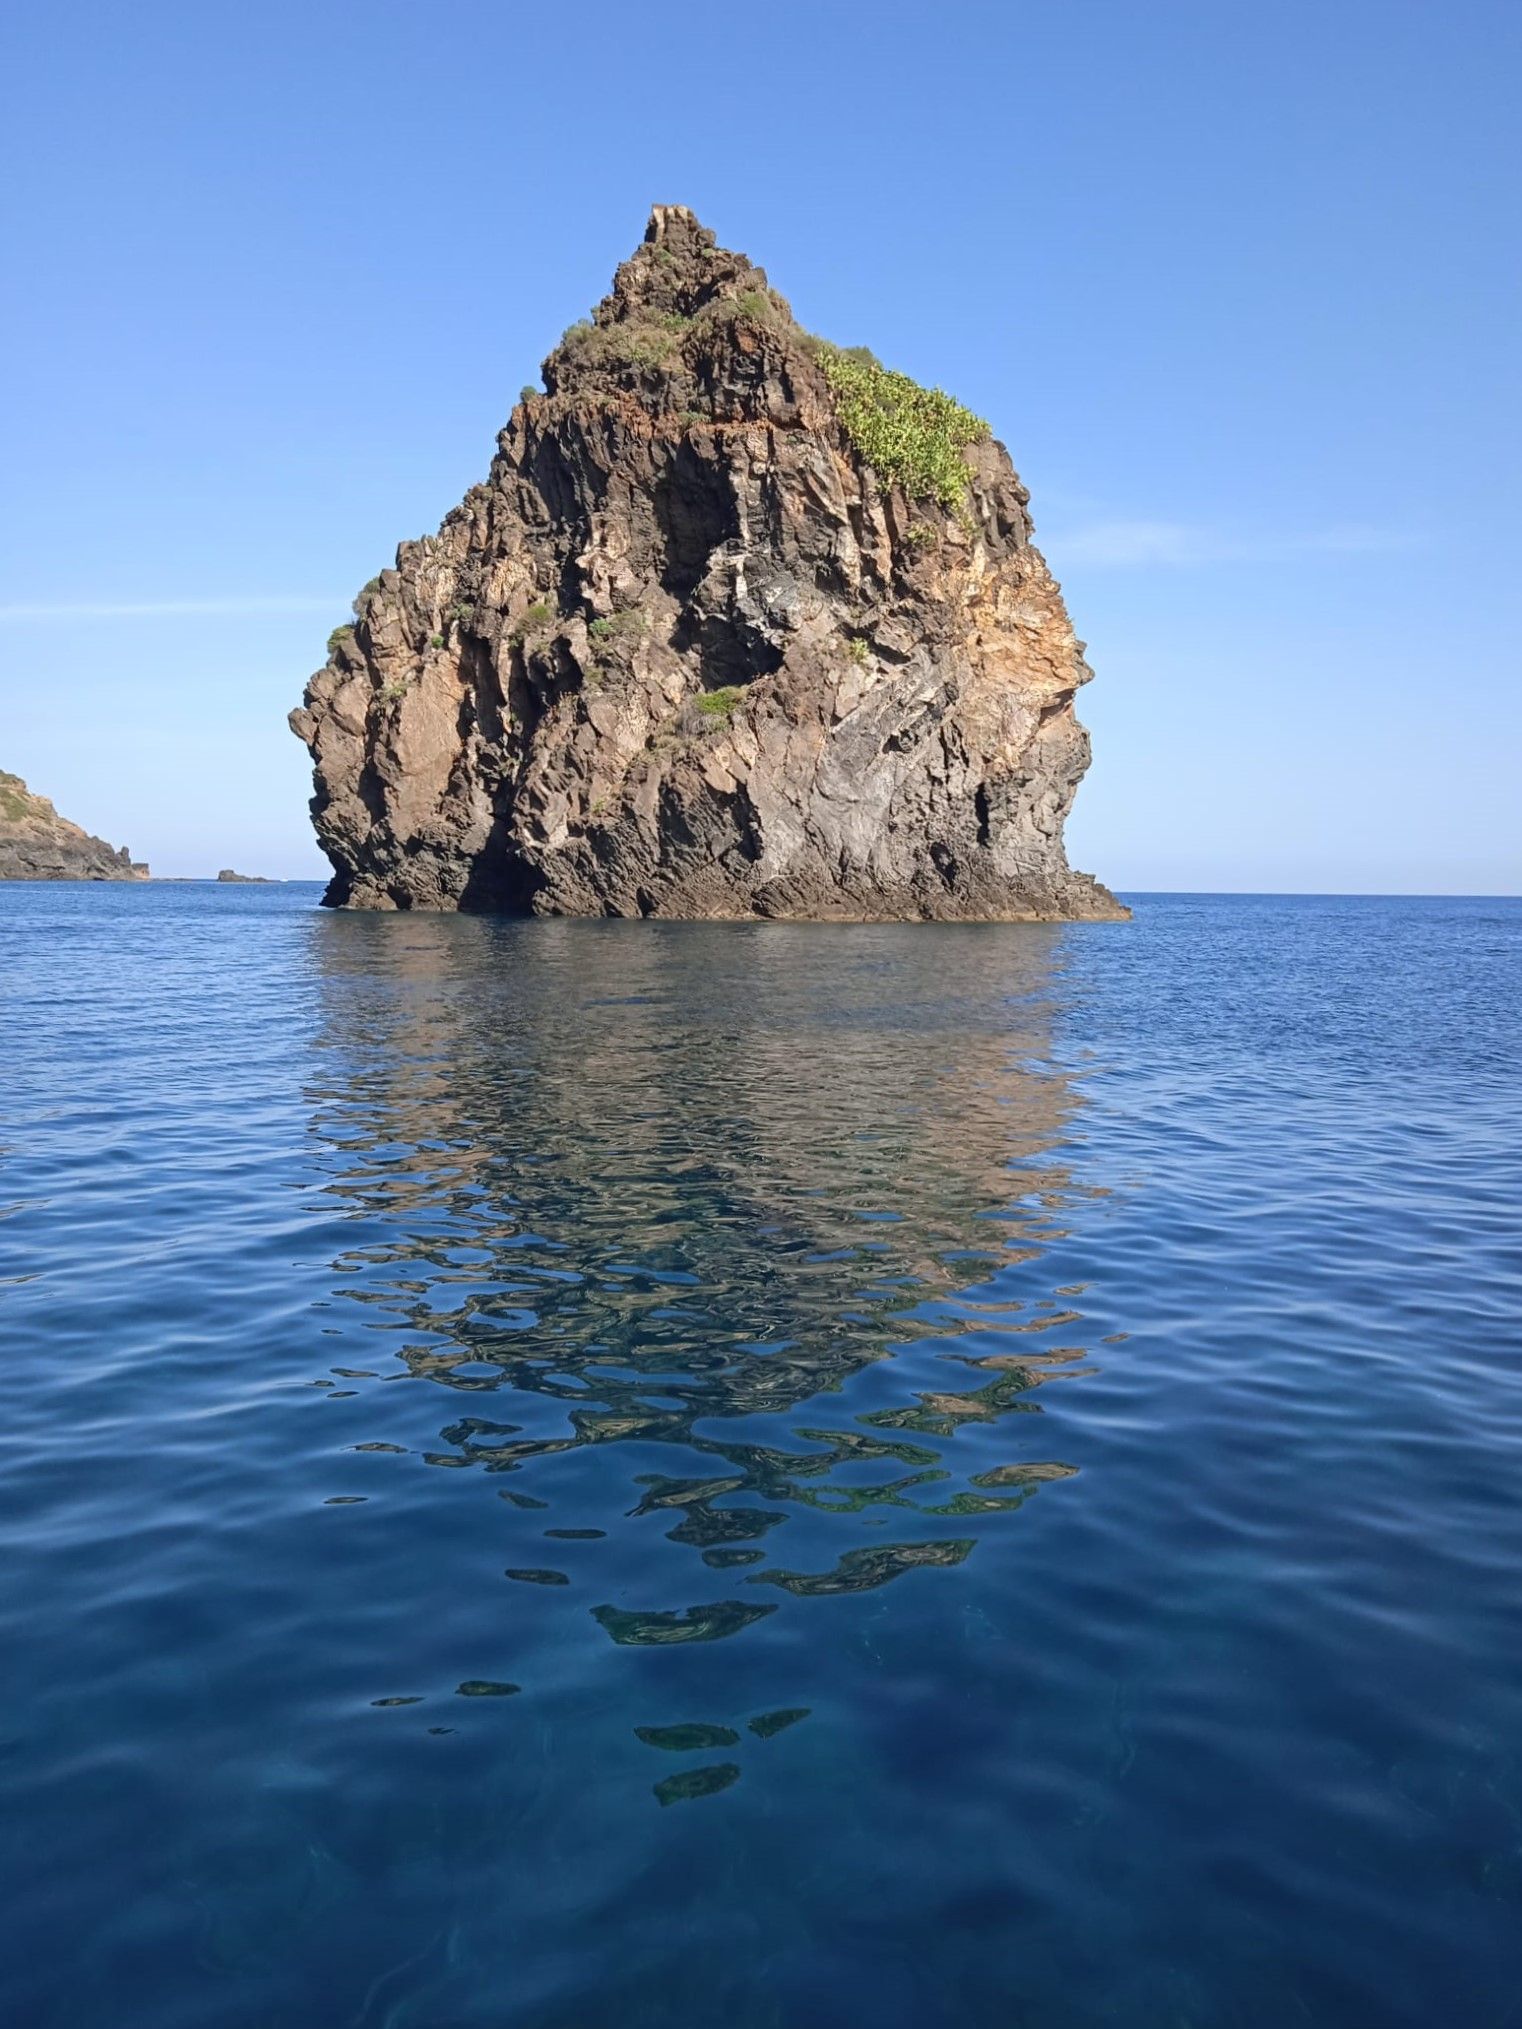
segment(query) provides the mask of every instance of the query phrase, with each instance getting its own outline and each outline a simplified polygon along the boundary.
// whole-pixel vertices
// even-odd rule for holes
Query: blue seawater
[[[1,2020],[14,2029],[950,2029],[1503,2029],[1522,2020],[1522,905],[1511,901],[1139,897],[1131,925],[981,928],[558,923],[321,914],[313,887],[0,888],[5,1063],[0,1111],[2,1906]]]

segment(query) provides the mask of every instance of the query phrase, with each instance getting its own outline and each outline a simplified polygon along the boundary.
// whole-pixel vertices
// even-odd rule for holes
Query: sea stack
[[[290,722],[314,756],[314,826],[335,871],[325,898],[331,906],[573,915],[880,920],[1044,920],[1126,915],[1102,885],[1067,867],[1061,828],[1090,755],[1073,696],[1090,675],[1055,582],[1032,542],[1027,493],[989,427],[951,398],[802,330],[760,267],[722,248],[686,207],[661,205],[591,320],[571,327],[511,414],[486,481],[364,588]]]
[[[29,790],[21,776],[0,770],[0,880],[101,881],[148,880],[149,866],[132,861],[127,847],[116,848],[58,814],[50,800]]]

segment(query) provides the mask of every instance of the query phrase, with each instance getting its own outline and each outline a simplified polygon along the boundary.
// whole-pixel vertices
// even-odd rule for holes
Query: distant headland
[[[126,846],[117,848],[58,814],[50,800],[29,790],[21,776],[0,770],[0,880],[145,881],[150,877],[149,866],[132,860]]]

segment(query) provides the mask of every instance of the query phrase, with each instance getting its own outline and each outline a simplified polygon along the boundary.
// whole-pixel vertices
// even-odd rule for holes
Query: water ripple
[[[1522,1508],[1518,1508],[1522,911],[1515,903],[1153,898],[1129,927],[872,929],[332,919],[302,889],[0,889],[9,1052],[0,1123],[0,1293],[7,1331],[0,1648],[23,1663],[0,1709],[0,1868],[26,1959],[0,1970],[0,2012],[39,2029],[324,2023],[772,2029],[816,2022],[1379,2028],[1515,2024],[1522,1889]]]

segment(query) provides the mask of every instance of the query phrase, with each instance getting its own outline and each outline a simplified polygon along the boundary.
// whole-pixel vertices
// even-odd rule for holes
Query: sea
[[[579,922],[327,914],[308,884],[0,887],[0,1910],[0,2020],[10,2029],[1395,2029],[1522,2024],[1522,907],[1504,899],[1137,895],[1129,924],[982,927]]]

